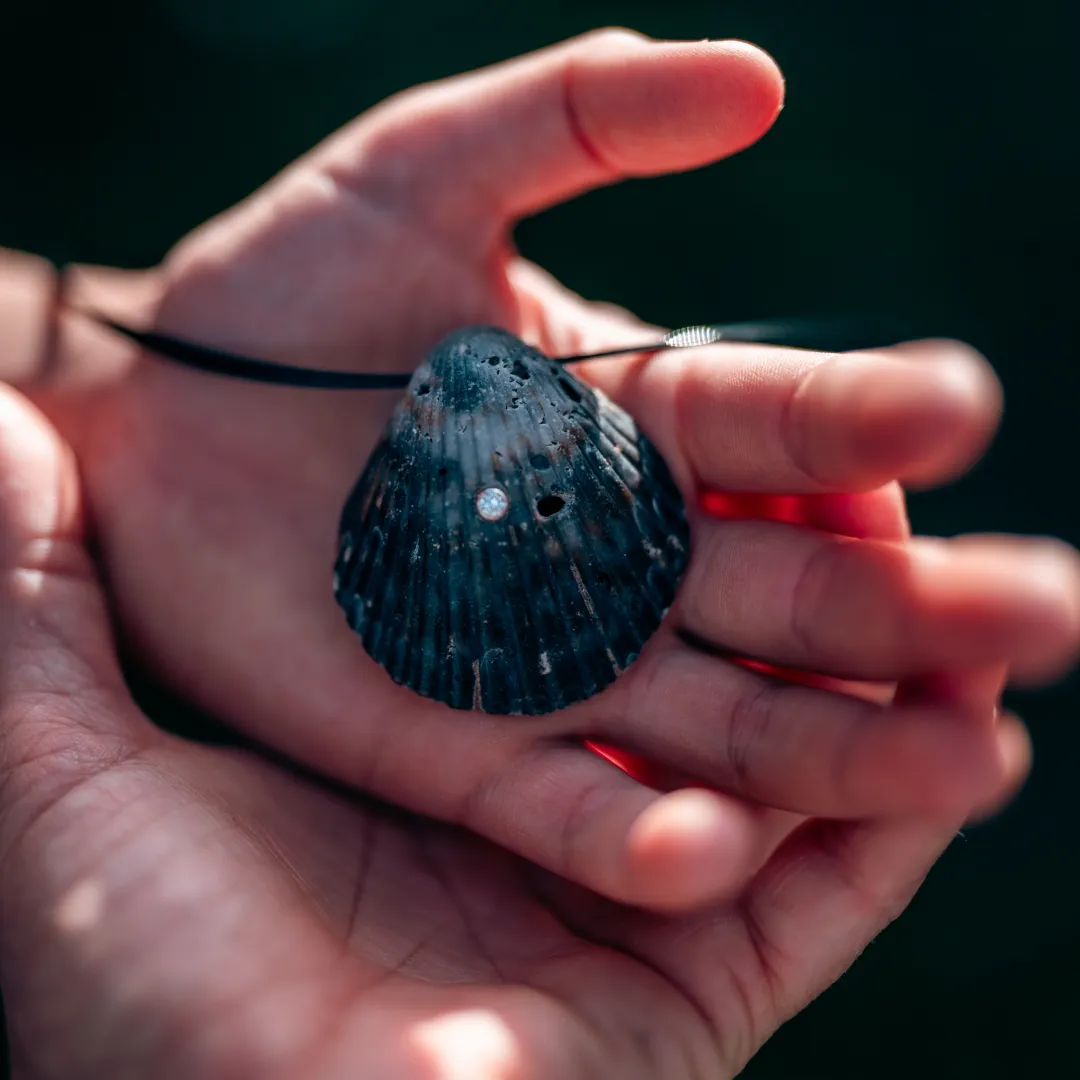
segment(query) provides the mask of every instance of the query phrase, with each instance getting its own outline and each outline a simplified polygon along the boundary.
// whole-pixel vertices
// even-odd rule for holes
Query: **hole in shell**
[[[559,385],[565,394],[575,403],[579,403],[582,399],[581,395],[573,385],[564,378],[558,380]]]
[[[544,470],[551,467],[551,463],[547,457],[542,454],[535,453],[530,456],[530,462],[533,467],[538,470]]]
[[[530,374],[524,363],[520,360],[515,360],[510,372],[516,377],[524,381],[530,379]]]
[[[439,477],[443,477],[447,475],[448,470],[446,466],[442,466],[437,470],[437,474]]]
[[[431,388],[429,384],[425,382],[419,385],[416,391],[416,395],[419,396],[425,395],[429,393]]]
[[[492,366],[496,366],[500,363],[500,358],[496,355],[492,355],[487,358],[488,364]]]
[[[548,494],[538,498],[536,504],[537,513],[544,518],[549,518],[560,512],[566,506],[566,500],[561,496],[553,494]]]

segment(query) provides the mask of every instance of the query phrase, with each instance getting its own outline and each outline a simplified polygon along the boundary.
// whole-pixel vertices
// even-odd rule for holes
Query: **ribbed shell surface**
[[[607,687],[632,663],[672,603],[689,555],[689,530],[681,497],[664,461],[628,414],[546,357],[501,329],[481,327],[457,332],[443,341],[419,367],[342,514],[334,593],[366,650],[399,684],[456,708],[499,714],[546,714],[587,698]]]

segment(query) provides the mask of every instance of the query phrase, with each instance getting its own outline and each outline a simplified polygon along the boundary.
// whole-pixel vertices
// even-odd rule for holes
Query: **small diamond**
[[[499,487],[488,487],[478,492],[475,502],[477,512],[482,519],[489,521],[496,521],[505,516],[509,508],[509,500],[507,494]]]

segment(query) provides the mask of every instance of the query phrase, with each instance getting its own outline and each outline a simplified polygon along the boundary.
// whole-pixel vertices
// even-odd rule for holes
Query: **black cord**
[[[107,318],[91,315],[98,322],[157,355],[206,372],[266,383],[305,388],[328,389],[403,389],[410,383],[411,374],[344,372],[302,368],[247,357],[155,332],[136,330]]]
[[[411,374],[346,372],[297,367],[243,356],[157,332],[136,330],[101,315],[84,311],[84,315],[162,357],[208,373],[272,384],[304,388],[368,390],[381,389],[405,389],[411,380]],[[706,343],[692,340],[681,342],[675,339],[689,331],[716,331],[718,341],[754,342],[838,351],[861,347],[866,340],[901,340],[900,336],[868,333],[867,320],[810,320],[751,323],[686,328],[668,335],[669,340],[581,355],[551,358],[556,362],[566,364],[578,361]]]

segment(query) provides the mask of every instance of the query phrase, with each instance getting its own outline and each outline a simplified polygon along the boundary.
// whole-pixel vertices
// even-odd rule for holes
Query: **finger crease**
[[[572,59],[566,66],[561,84],[563,108],[569,132],[587,159],[597,166],[605,177],[612,180],[623,174],[622,170],[609,160],[592,137],[588,133],[583,123],[574,95],[574,85],[575,65]]]
[[[766,742],[778,691],[776,687],[762,679],[753,691],[739,696],[731,713],[727,729],[726,755],[738,790],[745,791],[750,785],[753,769],[752,764],[755,748]]]
[[[798,402],[806,393],[813,377],[829,359],[822,358],[799,374],[792,384],[777,415],[777,440],[789,470],[816,489],[828,490],[831,486],[828,479],[819,475],[805,464],[803,440],[794,434],[802,429],[796,419]]]
[[[825,587],[836,574],[836,560],[845,549],[829,538],[824,538],[824,542],[814,547],[804,560],[791,592],[788,629],[790,637],[800,645],[806,657],[816,657],[822,653],[819,628],[823,623],[819,617],[820,597],[829,595],[830,590]]]
[[[567,876],[573,876],[579,872],[577,866],[577,855],[580,849],[580,838],[596,802],[596,795],[607,787],[605,783],[594,781],[579,789],[562,814],[562,823],[559,835],[559,858],[560,872]],[[587,871],[583,876],[588,878],[594,876]]]

